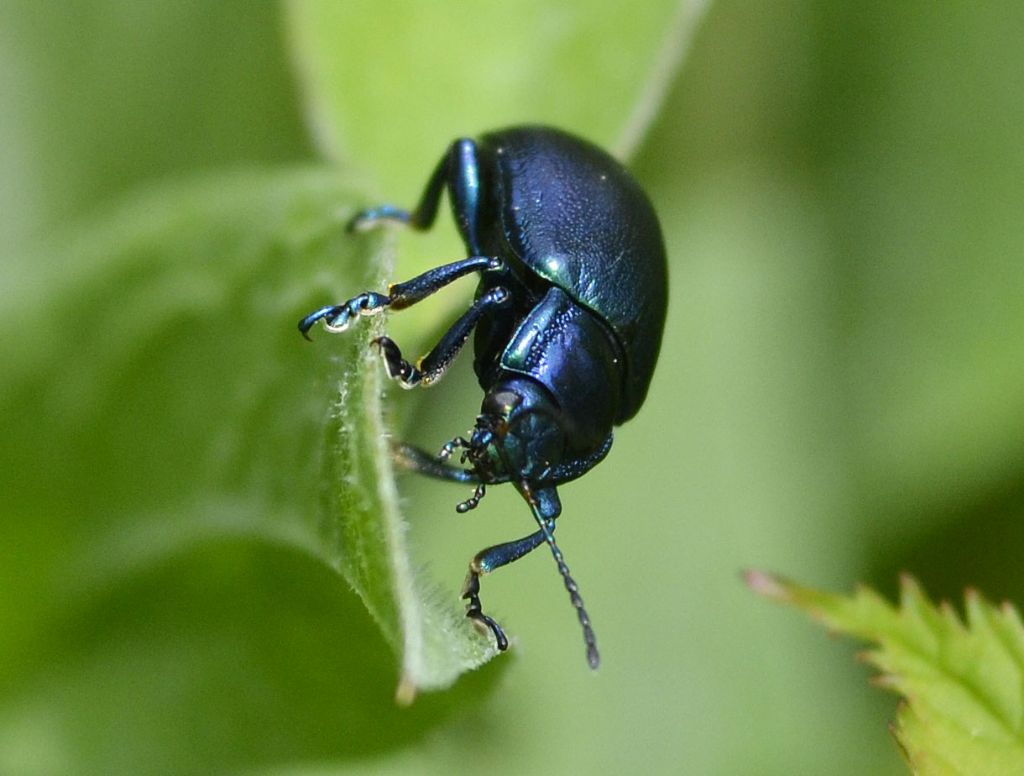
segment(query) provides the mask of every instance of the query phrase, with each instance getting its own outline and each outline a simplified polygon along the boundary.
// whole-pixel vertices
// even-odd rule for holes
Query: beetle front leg
[[[506,289],[499,287],[489,290],[475,300],[471,308],[457,320],[430,352],[413,365],[404,359],[397,344],[385,335],[373,341],[380,350],[388,375],[399,382],[405,388],[412,388],[420,385],[429,386],[440,380],[465,344],[471,332],[485,313],[509,303],[510,295]]]
[[[481,576],[520,558],[545,542],[545,532],[540,530],[521,539],[489,547],[478,553],[469,564],[469,570],[463,587],[462,598],[468,600],[466,616],[490,630],[496,640],[498,649],[503,652],[508,646],[508,641],[502,629],[493,618],[483,613],[479,596]],[[555,527],[554,518],[547,522],[549,532],[553,532]]]
[[[447,463],[445,459],[431,454],[413,445],[403,442],[394,442],[391,448],[392,458],[396,464],[408,470],[437,479],[466,484],[481,484],[481,479],[475,471],[463,468]]]

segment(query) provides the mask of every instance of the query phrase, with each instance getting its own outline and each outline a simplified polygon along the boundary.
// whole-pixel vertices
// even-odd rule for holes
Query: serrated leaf
[[[424,175],[421,169],[434,162],[452,139],[511,124],[530,122],[552,123],[578,132],[626,157],[641,139],[674,75],[707,0],[663,0],[605,5],[599,14],[583,0],[554,4],[533,0],[518,4],[483,3],[457,8],[447,4],[407,2],[391,3],[293,0],[287,4],[287,26],[309,120],[321,148],[329,156],[351,160],[374,170],[391,196],[413,196]]]
[[[357,289],[380,286],[388,252],[380,234],[353,238],[342,227],[364,196],[332,171],[246,172],[167,186],[139,194],[96,225],[56,238],[31,259],[6,267],[0,323],[8,334],[0,343],[4,377],[0,384],[0,414],[5,432],[0,488],[5,494],[4,548],[15,548],[0,574],[0,653],[29,656],[52,629],[92,605],[102,591],[125,584],[173,556],[224,537],[244,537],[263,544],[294,546],[339,570],[365,602],[399,659],[403,694],[447,686],[462,672],[494,654],[487,640],[475,633],[452,600],[435,596],[414,573],[407,553],[381,414],[382,370],[368,347],[370,328],[309,344],[300,338],[295,323],[307,311]],[[10,661],[7,671],[18,674],[19,660]]]
[[[1008,603],[998,608],[970,589],[965,596],[966,623],[949,604],[933,605],[913,577],[903,576],[899,605],[893,606],[868,587],[859,588],[852,597],[812,590],[760,572],[749,572],[746,579],[753,590],[769,598],[797,606],[833,630],[875,644],[863,657],[881,672],[876,683],[903,697],[893,730],[913,771],[924,774],[1024,774],[1024,626],[1016,609]]]

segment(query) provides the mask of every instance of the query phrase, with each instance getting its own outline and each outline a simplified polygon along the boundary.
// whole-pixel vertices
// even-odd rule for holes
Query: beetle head
[[[500,382],[487,393],[470,440],[468,459],[484,481],[517,481],[543,482],[562,459],[565,442],[565,433],[559,421],[560,415],[558,408],[544,388],[529,378],[516,377]]]

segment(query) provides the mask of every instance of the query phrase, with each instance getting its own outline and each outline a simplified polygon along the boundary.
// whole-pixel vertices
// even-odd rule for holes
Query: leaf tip
[[[903,736],[902,728],[898,720],[900,716],[906,713],[908,706],[905,700],[900,699],[897,705],[897,719],[888,721],[887,728],[890,735],[895,742],[905,762],[913,768],[913,759]]]
[[[900,591],[903,596],[922,596],[923,592],[919,582],[914,575],[906,571],[902,571],[899,575],[899,583]]]
[[[789,589],[784,580],[767,572],[755,569],[748,569],[743,572],[743,577],[746,584],[754,593],[771,600],[789,602],[793,600]]]
[[[893,691],[897,691],[902,687],[898,677],[890,673],[880,673],[868,679],[870,685],[878,688]],[[864,660],[864,662],[869,662],[869,660]]]
[[[414,701],[416,697],[418,689],[416,684],[408,674],[403,674],[396,688],[395,695],[395,701],[398,706],[403,707],[409,707]]]
[[[868,649],[860,650],[855,653],[854,658],[858,663],[862,663],[868,665],[873,665],[876,659],[876,654],[874,650]]]

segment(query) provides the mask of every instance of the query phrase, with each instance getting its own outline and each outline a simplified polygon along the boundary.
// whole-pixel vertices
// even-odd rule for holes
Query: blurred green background
[[[267,773],[651,772],[708,774],[903,773],[885,726],[896,700],[869,686],[853,647],[750,595],[738,574],[754,566],[833,590],[867,582],[892,595],[899,570],[913,571],[933,595],[955,599],[971,584],[995,599],[1024,600],[1020,519],[1024,506],[1024,221],[1022,217],[1024,9],[1020,4],[714,2],[631,165],[660,211],[671,259],[671,305],[659,370],[643,413],[619,431],[609,460],[564,491],[559,540],[589,605],[605,660],[596,676],[586,670],[577,626],[550,560],[541,552],[486,580],[486,606],[516,639],[511,653],[403,710],[393,704],[398,662],[358,598],[306,545],[317,504],[315,460],[335,340],[305,345],[291,329],[303,311],[362,289],[373,273],[339,227],[355,202],[412,201],[449,138],[540,117],[614,144],[662,46],[673,4],[654,3],[625,26],[584,4],[336,3],[2,2],[0,6],[0,359],[0,494],[0,771],[12,773],[262,772]],[[529,517],[515,495],[495,489],[476,513],[454,516],[459,487],[400,479],[413,558],[455,608],[466,562],[480,547],[529,532]],[[390,391],[387,404],[403,434],[432,448],[471,425],[480,396],[466,359],[442,387],[416,395]],[[467,286],[390,322],[410,354],[471,294]],[[445,218],[435,235],[401,237],[396,277],[451,258],[460,249]]]

